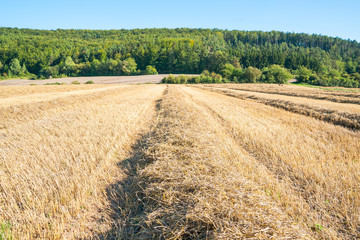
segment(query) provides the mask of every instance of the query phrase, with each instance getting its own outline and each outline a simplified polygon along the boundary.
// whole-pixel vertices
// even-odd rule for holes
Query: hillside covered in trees
[[[76,76],[123,75],[169,73],[201,73],[206,70],[201,79],[210,79],[211,74],[221,82],[275,82],[279,81],[280,76],[288,78],[294,76],[302,82],[321,85],[334,86],[360,87],[360,46],[359,42],[324,36],[280,32],[242,31],[233,31],[214,29],[146,29],[124,30],[37,30],[28,29],[0,28],[0,72],[1,78],[27,77],[36,78]],[[217,74],[222,74],[220,79]]]

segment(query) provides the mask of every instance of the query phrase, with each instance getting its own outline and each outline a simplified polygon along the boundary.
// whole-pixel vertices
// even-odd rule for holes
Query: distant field
[[[162,85],[158,84],[128,85],[97,84],[93,85],[31,86],[0,86],[0,239],[271,239],[360,239],[360,101],[360,92],[328,91],[296,86],[236,84],[198,85]]]
[[[77,81],[81,83],[84,83],[88,81],[92,81],[97,84],[130,84],[153,83],[159,83],[166,76],[169,74],[161,74],[159,75],[150,75],[128,76],[114,76],[82,77],[78,77],[60,78],[56,79],[36,80],[16,79],[6,80],[0,81],[0,86],[24,85],[28,85],[32,84],[41,85],[49,83],[54,83],[56,82],[70,84],[74,81]],[[176,76],[178,74],[173,74]]]

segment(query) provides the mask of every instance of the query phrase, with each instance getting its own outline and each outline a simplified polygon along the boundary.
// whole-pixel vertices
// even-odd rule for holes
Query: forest
[[[261,82],[280,83],[294,77],[300,82],[317,85],[331,86],[360,87],[360,43],[353,41],[319,35],[314,35],[278,32],[246,31],[211,29],[145,29],[123,30],[45,30],[6,28],[0,28],[0,79],[15,78],[21,77],[33,79],[40,79],[52,77],[83,76],[103,76],[149,74],[165,73],[196,74],[204,73],[196,80],[192,78],[192,82]]]

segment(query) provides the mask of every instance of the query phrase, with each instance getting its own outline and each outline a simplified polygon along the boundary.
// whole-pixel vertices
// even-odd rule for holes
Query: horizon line
[[[108,28],[110,29],[90,28],[50,28],[52,29],[46,28],[38,28],[18,27],[14,27],[0,26],[0,28],[16,29],[20,29],[46,31],[71,30],[98,31],[110,31],[129,30],[127,31],[136,30],[158,29],[166,29],[171,30],[184,29],[205,30],[211,30],[230,31],[251,32],[279,32],[289,34],[296,34],[315,35],[323,37],[328,37],[337,39],[337,38],[342,40],[360,43],[357,39],[344,38],[337,36],[324,35],[320,33],[311,33],[290,31],[274,30],[242,30],[238,29],[216,28],[206,28],[198,27],[200,28],[188,27],[177,27],[173,28],[169,27],[156,27],[134,28]]]

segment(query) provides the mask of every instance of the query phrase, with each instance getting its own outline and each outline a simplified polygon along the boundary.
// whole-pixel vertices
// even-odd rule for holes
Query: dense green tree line
[[[205,70],[217,73],[221,73],[223,78],[229,81],[240,82],[249,77],[249,72],[256,72],[255,68],[262,72],[259,78],[252,79],[248,81],[263,81],[269,68],[276,65],[287,69],[301,81],[313,84],[358,87],[360,80],[360,44],[355,41],[346,40],[324,36],[278,32],[244,31],[233,31],[214,29],[146,29],[124,30],[42,30],[7,28],[0,28],[0,74],[2,78],[25,76],[39,78],[66,76],[122,75],[143,74],[170,73],[200,73]],[[230,73],[225,71],[226,65]]]

